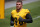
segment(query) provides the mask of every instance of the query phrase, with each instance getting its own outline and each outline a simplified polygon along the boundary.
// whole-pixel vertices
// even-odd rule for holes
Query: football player
[[[30,14],[30,11],[27,9],[23,9],[22,6],[23,6],[22,1],[17,1],[16,4],[16,9],[14,10],[12,10],[11,15],[11,26],[15,25],[13,26],[16,27],[26,27],[26,23],[32,23],[32,18]]]

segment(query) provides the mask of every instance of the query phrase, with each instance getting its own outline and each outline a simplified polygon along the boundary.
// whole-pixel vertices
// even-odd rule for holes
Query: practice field
[[[23,5],[23,8],[27,9],[26,8],[30,10],[33,21],[33,23],[27,23],[27,27],[40,27],[40,1],[36,1],[38,2],[34,2],[27,4]],[[15,7],[13,7],[11,8],[5,9],[5,19],[1,19],[0,22],[0,27],[10,27],[10,21],[11,11],[15,9]]]

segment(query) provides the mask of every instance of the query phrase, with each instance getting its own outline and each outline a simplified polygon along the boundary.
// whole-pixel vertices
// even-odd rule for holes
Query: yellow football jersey
[[[28,9],[21,9],[20,12],[17,13],[16,10],[12,10],[11,15],[12,15],[12,17],[14,17],[15,20],[14,20],[14,27],[26,27],[26,23],[23,22],[23,23],[22,22],[19,24],[19,20],[18,20],[21,15],[21,16],[23,19],[27,19],[25,18],[26,14],[30,13]],[[22,23],[22,25],[20,25]]]

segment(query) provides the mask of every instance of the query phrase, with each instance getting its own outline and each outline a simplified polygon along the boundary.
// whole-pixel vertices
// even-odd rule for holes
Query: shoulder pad
[[[25,9],[26,14],[27,13],[29,13],[31,12],[27,9]]]

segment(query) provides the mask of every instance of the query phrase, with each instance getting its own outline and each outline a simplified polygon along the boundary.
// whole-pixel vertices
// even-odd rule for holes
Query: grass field
[[[32,2],[33,3],[25,4],[25,5],[23,5],[23,8],[25,8],[25,9],[27,8],[28,9],[30,10],[33,21],[33,23],[29,23],[27,24],[27,27],[40,27],[40,1],[37,1],[37,2]],[[16,8],[15,7],[9,8],[8,9],[5,9],[5,19],[0,19],[0,27],[10,27],[10,16],[11,16],[11,11]],[[38,17],[37,19],[34,19],[34,18]],[[39,17],[38,16],[39,16]]]

